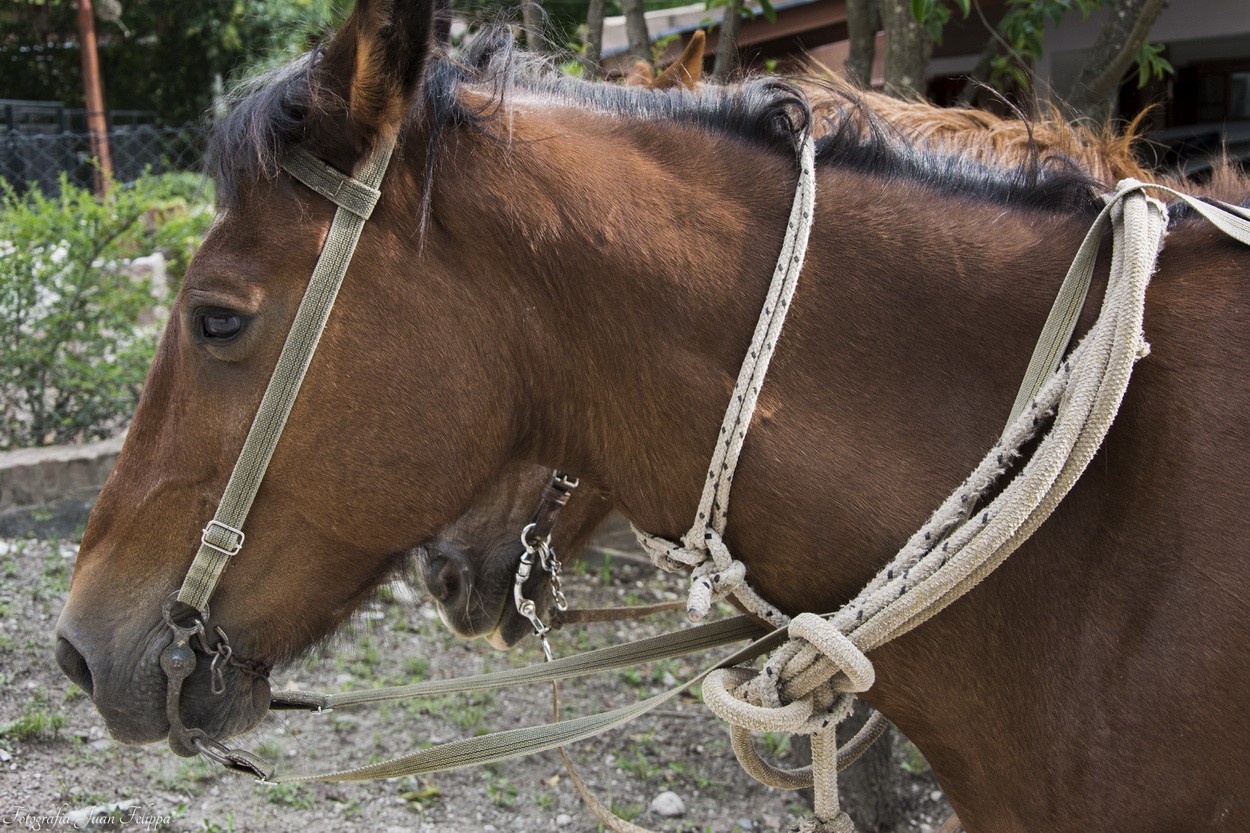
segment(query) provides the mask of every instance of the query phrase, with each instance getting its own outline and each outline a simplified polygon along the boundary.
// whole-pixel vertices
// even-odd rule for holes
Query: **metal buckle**
[[[578,477],[566,473],[558,470],[554,470],[551,479],[552,484],[561,488],[566,491],[571,491],[579,486],[580,481]]]
[[[229,557],[236,555],[241,549],[245,540],[245,535],[242,530],[227,525],[213,518],[202,530],[201,541],[202,545],[206,546]],[[215,526],[237,536],[238,540],[236,544],[230,550],[216,545],[208,540],[209,530]]]

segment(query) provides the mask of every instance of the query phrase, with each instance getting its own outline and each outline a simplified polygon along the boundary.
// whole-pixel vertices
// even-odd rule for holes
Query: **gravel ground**
[[[77,546],[71,540],[0,540],[0,827],[47,830],[107,826],[174,831],[273,831],[277,833],[365,830],[387,833],[447,833],[557,830],[578,833],[600,829],[583,808],[555,752],[488,767],[378,783],[265,786],[215,768],[201,759],[178,759],[163,746],[131,747],[109,740],[91,702],[59,672],[52,655],[54,624],[66,593]],[[783,830],[807,811],[802,797],[758,785],[737,767],[723,727],[692,695],[636,723],[571,748],[572,756],[597,795],[620,814],[657,830],[726,833]],[[335,711],[325,715],[272,715],[241,743],[294,769],[358,765],[447,740],[546,720],[550,709],[550,690],[541,686]],[[507,655],[451,636],[407,583],[389,584],[334,641],[296,666],[274,674],[275,688],[290,686],[323,691],[406,683],[428,678],[479,673],[542,660],[535,644],[524,644]],[[590,568],[573,566],[566,579],[569,596],[579,606],[636,603],[678,598],[681,579],[621,561]],[[669,661],[561,686],[564,717],[614,707],[657,692],[699,669],[698,659]],[[930,833],[950,811],[913,747],[895,740],[906,822],[898,830]],[[675,614],[643,623],[593,625],[554,635],[555,651],[564,654],[646,636],[679,625]],[[649,808],[662,792],[674,792],[685,808],[681,816],[663,817]],[[763,749],[785,756],[787,739],[768,736],[761,739]]]

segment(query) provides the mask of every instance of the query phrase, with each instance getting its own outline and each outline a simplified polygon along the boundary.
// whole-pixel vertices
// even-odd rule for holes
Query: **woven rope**
[[[670,572],[693,568],[686,613],[693,622],[707,616],[712,603],[734,593],[750,610],[776,626],[784,625],[789,619],[745,584],[745,565],[733,558],[722,538],[727,524],[730,494],[737,462],[802,269],[813,223],[816,185],[814,140],[807,135],[799,151],[799,180],[779,258],[748,352],[744,359],[718,437],[694,523],[678,544],[632,527],[640,544],[655,563]]]
[[[1167,209],[1157,200],[1145,196],[1141,182],[1126,180],[1119,185],[1083,241],[1044,328],[1003,435],[970,476],[855,599],[831,616],[801,615],[788,622],[789,641],[772,654],[762,669],[728,668],[710,674],[702,687],[706,704],[730,724],[734,750],[746,771],[770,786],[793,790],[813,783],[816,797],[815,818],[799,824],[800,833],[849,833],[854,827],[838,805],[836,774],[839,769],[834,727],[850,710],[851,696],[872,686],[874,672],[865,653],[919,625],[975,586],[1013,551],[1051,514],[1096,454],[1117,413],[1136,361],[1149,353],[1142,329],[1145,295],[1167,227]],[[775,622],[786,617],[749,590],[742,563],[732,558],[723,543],[729,487],[762,378],[745,367],[736,387],[722,432],[695,524],[679,546],[635,530],[654,563],[665,570],[693,567],[689,609],[693,619],[703,615],[705,602],[733,592],[748,609]],[[1112,270],[1099,319],[1067,360],[1060,363],[1087,295],[1101,239],[1110,225],[1113,237]],[[762,761],[749,738],[753,730],[812,734],[813,765],[809,770],[781,770]],[[1214,206],[1172,191],[1228,235],[1250,246],[1250,213],[1234,206]],[[969,519],[970,509],[1021,459],[1021,450],[1048,422],[1051,426],[1021,471],[988,506]],[[777,335],[763,325],[770,315],[767,303],[745,364],[768,360]],[[775,278],[769,301],[780,292]],[[710,496],[713,513],[705,515]]]

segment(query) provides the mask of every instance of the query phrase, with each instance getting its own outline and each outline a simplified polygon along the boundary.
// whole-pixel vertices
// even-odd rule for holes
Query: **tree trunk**
[[[586,32],[586,46],[584,54],[584,63],[590,78],[598,78],[602,74],[600,64],[602,57],[602,49],[605,8],[605,0],[590,0],[587,13]]]
[[[926,72],[933,49],[933,40],[912,14],[910,0],[881,0],[880,13],[886,36],[886,51],[884,72],[886,92],[899,98],[913,98],[923,93]]]
[[[1099,120],[1104,120],[1110,115],[1112,94],[1116,91],[1122,78],[1132,65],[1137,53],[1162,9],[1165,0],[1115,0],[1110,6],[1111,12],[1098,37],[1069,97],[1069,103],[1075,110]]]
[[[839,790],[845,811],[853,818],[860,833],[891,833],[899,828],[904,820],[904,807],[900,787],[900,780],[893,762],[893,736],[895,730],[891,727],[855,764],[840,775]],[[857,700],[852,715],[838,728],[839,742],[846,742],[861,728],[873,711],[866,703]]]
[[[875,56],[876,34],[880,27],[880,13],[877,0],[847,0],[847,18],[849,45],[849,55],[845,63],[847,78],[853,84],[865,89],[871,88],[872,72]]]
[[[622,0],[621,4],[626,20],[626,28],[629,47],[629,56],[631,60],[639,60],[650,61],[652,57],[650,51],[650,40],[645,17],[645,9],[642,0]]]
[[[717,48],[712,75],[718,80],[725,81],[739,67],[738,41],[741,19],[742,0],[728,0],[724,8],[724,12],[719,31]]]
[[[969,74],[956,103],[967,108],[973,106],[982,83],[988,83],[991,72],[991,63],[1001,47],[999,38],[1002,33],[998,32],[999,37],[991,36],[979,56],[977,63]]]
[[[78,22],[85,104],[85,113],[92,151],[97,167],[93,177],[96,195],[103,196],[107,193],[113,174],[102,85],[99,66],[92,5],[91,0],[78,0]]]
[[[543,15],[539,0],[523,0],[522,6],[523,24],[525,35],[526,48],[532,52],[545,52],[545,42],[543,30]]]
[[[858,761],[839,776],[839,795],[843,808],[853,820],[859,833],[893,833],[902,823],[905,809],[900,780],[893,762],[893,738],[895,731],[892,726]],[[844,744],[861,728],[873,710],[865,703],[857,700],[854,712],[837,730],[839,742]],[[811,762],[810,736],[792,736],[789,759],[793,766],[800,767]],[[810,806],[813,800],[812,791],[804,788],[802,795]]]

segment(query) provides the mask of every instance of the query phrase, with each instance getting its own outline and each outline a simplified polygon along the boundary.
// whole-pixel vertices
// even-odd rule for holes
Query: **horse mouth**
[[[126,744],[147,744],[169,739],[172,750],[184,756],[196,753],[173,740],[167,710],[168,682],[158,660],[169,641],[167,626],[161,621],[132,643],[136,647],[126,655],[110,656],[98,648],[92,650],[96,629],[76,627],[64,617],[58,629],[55,653],[58,666],[92,699],[111,737]],[[198,652],[196,668],[184,682],[178,704],[178,715],[184,726],[202,729],[209,737],[220,741],[256,728],[268,712],[271,692],[268,675],[253,669],[246,672],[235,665],[224,664],[215,680],[210,657]]]

